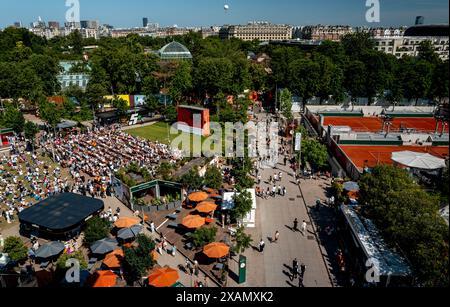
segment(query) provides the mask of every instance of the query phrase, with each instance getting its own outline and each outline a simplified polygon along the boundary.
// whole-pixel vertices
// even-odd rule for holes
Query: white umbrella
[[[392,155],[392,159],[393,161],[408,167],[413,168],[429,170],[434,170],[444,168],[446,167],[445,160],[438,158],[427,153],[422,153],[407,151],[400,152],[394,152]]]

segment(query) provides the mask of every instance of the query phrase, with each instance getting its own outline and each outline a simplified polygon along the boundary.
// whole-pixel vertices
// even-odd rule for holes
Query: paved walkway
[[[306,204],[314,203],[317,198],[325,199],[325,193],[324,186],[317,181],[302,184],[305,191],[304,196],[299,187],[295,182],[290,167],[278,164],[276,169],[262,169],[262,180],[260,187],[264,189],[272,185],[268,183],[268,179],[276,173],[283,172],[282,181],[276,183],[287,189],[286,197],[279,196],[266,199],[257,198],[257,227],[253,229],[247,229],[247,233],[252,235],[254,247],[248,250],[243,254],[247,257],[247,282],[239,286],[248,287],[298,287],[298,280],[290,280],[292,261],[296,258],[307,266],[303,283],[305,287],[331,287],[333,283],[329,274],[329,263],[326,262],[327,257],[327,250],[322,247],[317,239],[314,227],[308,213]],[[299,221],[299,229],[304,219],[308,225],[307,234],[292,231],[293,222],[296,217]],[[257,246],[261,238],[265,241],[266,247],[263,254],[259,253]],[[280,238],[277,244],[270,242],[276,231],[280,231]],[[231,263],[231,270],[238,272],[237,262]],[[232,277],[228,283],[233,286],[238,286]]]

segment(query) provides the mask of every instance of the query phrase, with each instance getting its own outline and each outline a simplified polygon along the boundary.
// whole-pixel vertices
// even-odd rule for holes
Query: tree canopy
[[[382,232],[388,243],[399,246],[412,264],[415,272],[421,284],[427,286],[437,286],[441,287],[448,286],[449,278],[448,263],[449,236],[448,227],[439,213],[439,198],[429,194],[416,184],[405,170],[391,166],[378,166],[373,169],[371,174],[365,174],[360,181],[360,201],[363,206],[363,211],[366,216],[373,219]]]

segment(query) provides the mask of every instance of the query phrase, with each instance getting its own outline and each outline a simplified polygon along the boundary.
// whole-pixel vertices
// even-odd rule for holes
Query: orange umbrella
[[[186,217],[185,217],[182,222],[182,225],[188,228],[192,229],[196,228],[200,228],[202,226],[206,224],[205,218],[202,217],[198,215],[190,215]]]
[[[124,258],[124,253],[122,249],[118,249],[114,251],[106,256],[103,262],[103,264],[110,268],[120,268],[121,264],[121,262]]]
[[[208,200],[208,194],[204,192],[193,192],[195,193],[191,193],[188,197],[189,200],[193,202],[201,202],[206,200],[207,198]]]
[[[216,210],[218,206],[216,204],[209,202],[201,202],[196,208],[197,211],[203,213],[210,213]]]
[[[119,219],[114,223],[114,225],[115,227],[120,228],[129,228],[140,223],[140,219],[136,218],[124,217]]]
[[[217,195],[218,191],[217,190],[210,188],[209,188],[205,191],[208,193],[212,194],[216,193]]]
[[[97,271],[92,276],[93,284],[92,282],[92,287],[99,288],[115,287],[117,280],[117,275],[115,274],[111,271]]]
[[[178,280],[179,279],[179,275],[178,271],[169,267],[154,270],[152,274],[150,274],[149,279],[149,284],[154,287],[169,287],[175,284]]]
[[[212,243],[204,247],[203,252],[204,254],[210,258],[221,258],[227,256],[229,253],[230,249],[226,244],[222,243]]]

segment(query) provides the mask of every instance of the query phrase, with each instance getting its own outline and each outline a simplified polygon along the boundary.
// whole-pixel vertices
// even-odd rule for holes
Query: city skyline
[[[193,0],[189,1],[173,0],[171,5],[154,1],[145,2],[138,0],[130,0],[125,3],[115,0],[111,1],[99,0],[94,2],[80,0],[81,13],[80,20],[97,20],[102,24],[110,24],[117,28],[142,27],[142,18],[147,17],[149,21],[158,23],[162,26],[171,26],[176,24],[183,27],[193,27],[230,24],[244,24],[250,21],[266,21],[279,24],[303,25],[320,24],[380,27],[413,25],[417,15],[424,16],[426,24],[448,23],[449,2],[445,0],[399,0],[395,2],[389,2],[381,1],[380,23],[368,23],[365,19],[366,9],[365,0],[346,0],[341,3],[329,0],[317,0],[313,2],[298,1],[295,3],[285,0],[274,1],[270,0],[249,0],[244,3],[233,0],[228,1],[220,0]],[[28,0],[17,2],[7,0],[0,3],[0,28],[11,26],[15,22],[21,22],[23,27],[28,27],[31,22],[36,21],[40,17],[45,21],[58,21],[63,25],[67,8],[64,0],[49,0],[43,4]],[[226,12],[223,4],[228,4],[231,8]]]

